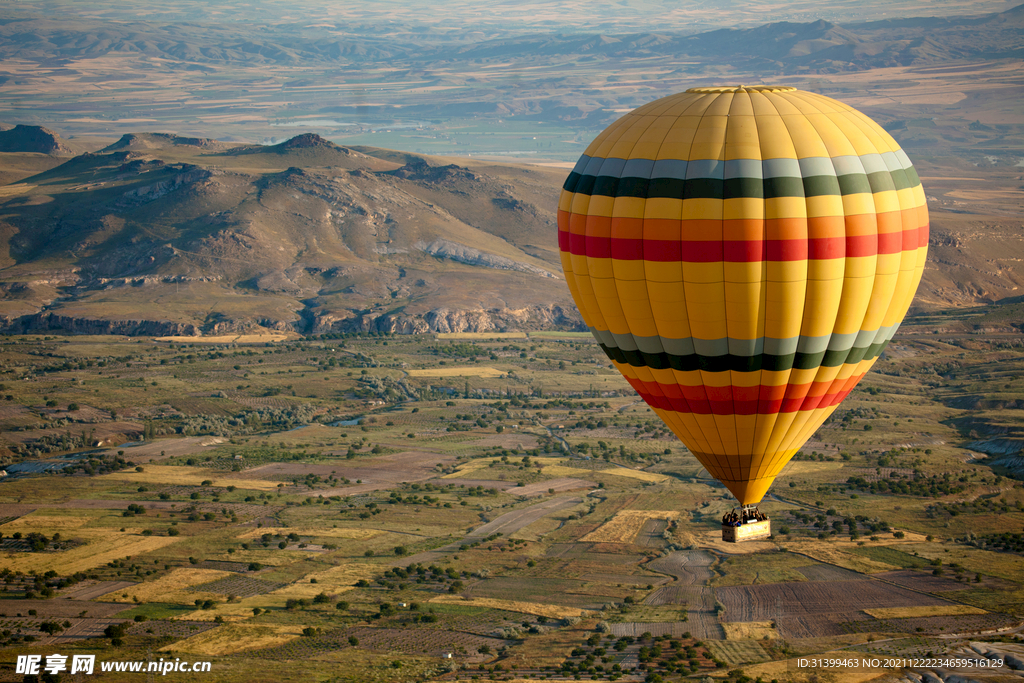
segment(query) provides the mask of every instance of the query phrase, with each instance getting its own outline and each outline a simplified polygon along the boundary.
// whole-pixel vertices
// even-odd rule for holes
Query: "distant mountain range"
[[[194,23],[163,23],[156,21],[95,22],[81,21],[71,24],[9,12],[0,14],[0,58],[38,61],[50,66],[114,53],[139,54],[191,65],[187,68],[235,63],[276,65],[389,63],[402,69],[452,59],[586,57],[618,58],[652,56],[691,57],[706,62],[771,72],[775,69],[856,70],[969,58],[991,59],[1024,56],[1024,8],[1023,4],[1005,12],[974,17],[923,17],[838,25],[822,20],[811,23],[778,22],[751,29],[723,29],[698,34],[658,33],[514,36],[481,41],[477,33],[425,31],[392,36],[393,27],[321,25],[276,26],[270,38],[257,31],[248,34],[239,24]]]

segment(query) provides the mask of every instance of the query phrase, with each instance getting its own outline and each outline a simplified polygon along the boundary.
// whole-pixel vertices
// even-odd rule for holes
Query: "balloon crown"
[[[737,86],[728,86],[698,87],[687,89],[686,93],[720,93],[753,91],[754,92],[789,92],[796,91],[797,88],[790,86],[762,85],[739,85]]]

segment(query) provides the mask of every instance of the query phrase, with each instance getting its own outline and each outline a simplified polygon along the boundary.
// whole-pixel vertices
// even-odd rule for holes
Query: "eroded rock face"
[[[15,334],[58,332],[69,334],[109,334],[131,336],[210,336],[245,333],[263,329],[311,334],[362,332],[384,332],[394,334],[415,334],[469,332],[499,332],[512,330],[557,329],[587,330],[577,309],[558,306],[535,306],[521,309],[500,309],[456,310],[444,308],[435,309],[421,315],[398,313],[372,314],[347,311],[316,312],[300,311],[293,320],[212,318],[201,325],[161,320],[128,319],[116,320],[86,318],[50,313],[0,317],[0,333]]]
[[[132,336],[198,336],[201,332],[200,328],[194,324],[160,320],[128,319],[117,320],[85,318],[48,313],[47,312],[0,321],[0,332],[17,334],[51,332],[61,332],[73,334],[106,334]]]
[[[1020,439],[994,439],[986,441],[975,441],[968,444],[966,447],[972,450],[994,456],[1019,456],[1024,449],[1024,440]],[[1021,465],[1024,465],[1024,457],[1017,458]]]
[[[442,239],[430,243],[418,242],[413,246],[428,254],[466,264],[501,270],[510,270],[529,273],[555,279],[561,279],[557,275],[531,264],[519,262],[509,258],[484,252],[476,248]]]
[[[454,310],[446,308],[438,308],[421,315],[409,315],[401,313],[378,315],[367,314],[359,315],[334,312],[321,314],[313,318],[305,333],[312,334],[355,332],[386,332],[396,334],[446,333],[459,332],[498,332],[508,330],[566,328],[581,330],[587,329],[577,309],[566,309],[560,306],[534,306],[520,309],[500,309]]]

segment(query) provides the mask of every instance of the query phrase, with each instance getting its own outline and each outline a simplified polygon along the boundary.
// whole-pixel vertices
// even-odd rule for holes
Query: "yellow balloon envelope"
[[[620,372],[717,480],[723,482],[743,505],[760,501],[781,469],[861,379],[891,339],[909,307],[922,275],[927,252],[928,220],[925,195],[911,162],[889,134],[866,116],[833,99],[789,87],[741,86],[693,89],[649,103],[616,121],[591,143],[565,183],[558,209],[559,246],[567,283],[587,325]]]

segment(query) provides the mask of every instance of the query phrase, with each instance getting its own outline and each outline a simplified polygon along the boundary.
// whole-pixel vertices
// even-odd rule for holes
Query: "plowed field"
[[[724,639],[724,633],[715,611],[714,594],[709,586],[713,573],[710,567],[716,559],[710,553],[700,550],[688,550],[671,553],[648,564],[649,569],[671,575],[677,580],[673,583],[662,587],[652,593],[644,600],[644,604],[657,605],[679,604],[687,606],[688,629],[696,638],[708,640]]]
[[[682,585],[662,586],[644,599],[644,604],[653,605],[687,605],[690,609],[701,610],[714,610],[714,596],[711,589],[706,586]]]
[[[811,565],[804,567],[798,567],[797,571],[808,579],[808,581],[841,581],[870,580],[868,576],[839,567],[828,565]]]
[[[95,599],[103,595],[135,586],[137,582],[119,581],[102,581],[86,580],[59,592],[60,597],[64,599],[70,599],[84,601]]]
[[[582,498],[568,497],[552,497],[538,502],[527,508],[506,513],[479,527],[460,540],[435,549],[407,557],[395,563],[406,566],[414,562],[429,564],[452,552],[456,552],[464,545],[496,533],[501,533],[506,537],[536,521],[548,515],[568,509],[582,502]]]
[[[36,611],[36,616],[41,619],[78,617],[82,612],[86,612],[87,616],[94,618],[108,617],[124,610],[124,605],[105,602],[95,602],[83,600],[67,600],[63,599],[41,600],[36,600],[16,599],[18,600],[0,600],[0,616],[12,617],[19,613],[28,615],[30,610]]]
[[[896,584],[900,586],[914,590],[932,593],[939,592],[964,590],[970,588],[971,584],[958,582],[953,579],[936,576],[925,572],[913,570],[902,570],[874,575],[875,578]]]
[[[670,553],[666,556],[653,561],[647,566],[652,570],[668,574],[676,577],[681,585],[706,585],[714,575],[710,568],[714,562],[714,558],[710,553],[700,550],[691,550]]]
[[[523,497],[530,497],[543,495],[552,492],[557,492],[589,488],[593,488],[597,485],[592,481],[582,479],[570,478],[557,478],[549,480],[534,483],[523,487],[519,487],[512,491],[515,495]]]
[[[871,608],[953,604],[945,600],[874,581],[838,581],[827,582],[785,583],[722,587],[715,590],[717,597],[726,607],[725,621],[766,621],[776,617],[777,602],[784,615],[801,615],[857,612]]]
[[[891,630],[910,634],[921,633],[940,635],[964,634],[995,631],[1021,625],[1021,619],[1013,616],[1001,614],[963,614],[954,615],[897,619],[889,619],[885,622],[891,626]]]
[[[602,552],[595,549],[599,544],[579,543],[567,543],[565,544],[552,544],[545,553],[545,557],[553,557],[580,562],[590,562],[597,564],[612,566],[635,566],[641,559],[637,554],[618,554]]]
[[[581,581],[570,579],[542,578],[523,579],[510,577],[497,577],[484,580],[472,586],[471,595],[475,598],[493,598],[512,601],[517,600],[582,608],[589,608],[618,598],[619,591],[611,587],[606,587],[611,592],[600,595],[586,594],[582,591],[583,585]]]
[[[845,630],[839,625],[845,622],[866,620],[863,609],[954,604],[940,598],[925,595],[878,581],[853,580],[849,581],[783,583],[715,588],[716,597],[727,607],[723,621],[731,622],[764,621],[776,620],[780,632],[784,637],[797,638],[841,634]]]
[[[667,543],[662,534],[668,528],[668,523],[664,520],[653,519],[647,521],[634,539],[634,543],[642,546],[658,548],[664,547]]]

